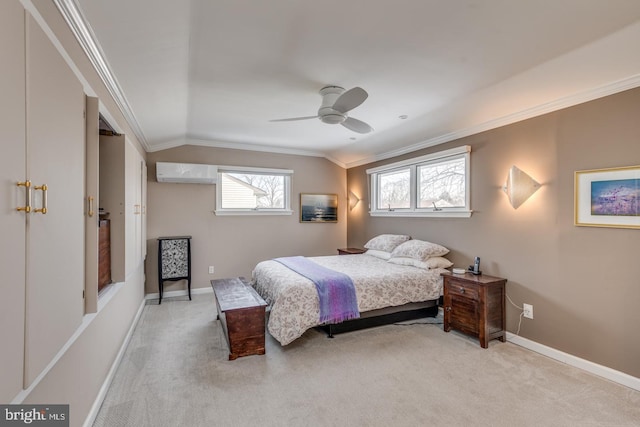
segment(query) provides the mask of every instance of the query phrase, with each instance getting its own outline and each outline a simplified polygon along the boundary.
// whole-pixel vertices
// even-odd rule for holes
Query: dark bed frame
[[[411,303],[401,306],[365,312],[361,313],[361,318],[350,320],[335,324],[329,324],[321,325],[317,327],[327,333],[328,338],[333,338],[335,334],[375,327],[416,319],[428,317],[436,317],[438,314],[439,299],[417,303]]]

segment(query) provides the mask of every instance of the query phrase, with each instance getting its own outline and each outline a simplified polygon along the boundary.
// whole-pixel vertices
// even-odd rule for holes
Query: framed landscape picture
[[[338,198],[337,194],[320,194],[300,193],[300,221],[304,223],[316,223],[337,222],[338,218]]]
[[[628,228],[640,228],[640,166],[580,171],[575,171],[575,184],[574,191],[575,195],[574,224],[580,226]]]

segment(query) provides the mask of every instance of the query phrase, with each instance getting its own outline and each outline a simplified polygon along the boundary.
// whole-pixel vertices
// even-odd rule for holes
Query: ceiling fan
[[[317,115],[282,119],[270,120],[272,122],[297,121],[319,118],[323,123],[332,124],[339,124],[357,133],[365,134],[374,130],[369,124],[348,116],[348,112],[362,104],[367,99],[368,95],[366,91],[359,87],[356,87],[346,91],[344,88],[336,86],[327,86],[322,88],[319,92],[323,99]]]

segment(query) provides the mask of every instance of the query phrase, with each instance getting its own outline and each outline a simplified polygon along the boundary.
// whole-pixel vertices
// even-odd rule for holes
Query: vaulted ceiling
[[[640,85],[640,1],[634,0],[335,0],[314,1],[296,0],[243,1],[237,0],[57,0],[81,12],[75,19],[86,25],[85,36],[96,42],[92,52],[100,59],[139,139],[149,152],[186,144],[193,144],[324,156],[343,166],[350,167],[446,141],[614,93]],[[347,114],[373,126],[373,132],[362,134],[315,119],[277,123],[270,120],[317,115],[322,99],[318,91],[325,86],[362,87],[370,96]]]

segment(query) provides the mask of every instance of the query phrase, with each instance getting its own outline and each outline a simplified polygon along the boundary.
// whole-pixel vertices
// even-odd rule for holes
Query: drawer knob
[[[460,288],[460,292],[464,294],[465,293],[465,289],[466,288],[462,287]]]
[[[449,306],[447,306],[446,309],[446,311],[450,312],[451,311],[451,307]]]

